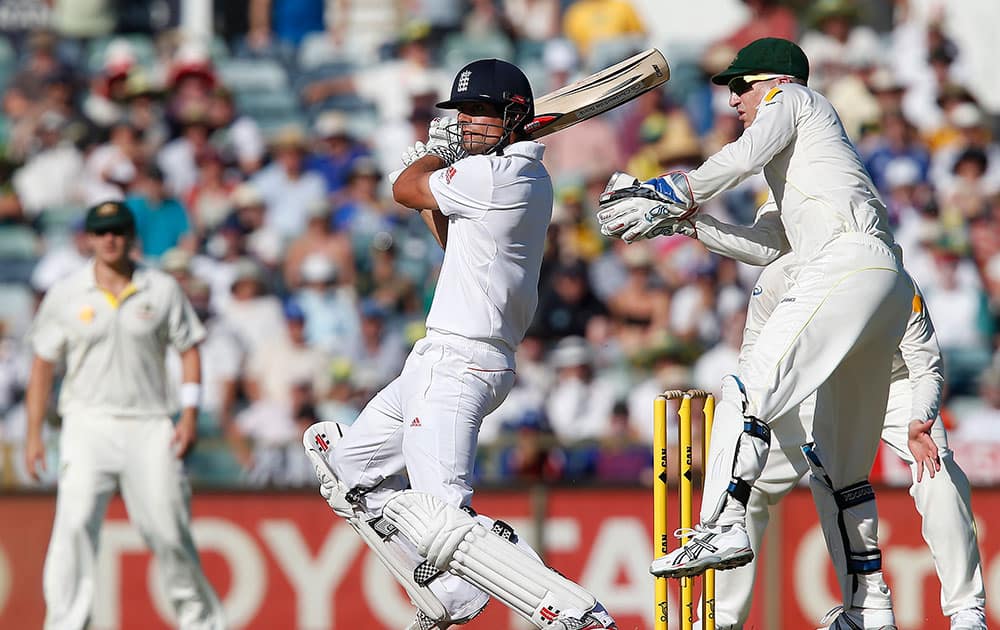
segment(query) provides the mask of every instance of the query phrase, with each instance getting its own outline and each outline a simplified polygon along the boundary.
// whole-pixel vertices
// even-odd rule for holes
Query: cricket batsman
[[[541,160],[544,146],[527,139],[522,126],[534,118],[531,86],[519,68],[502,60],[484,59],[470,63],[456,75],[449,98],[437,107],[458,110],[457,122],[440,118],[431,123],[428,143],[415,145],[403,156],[406,167],[394,181],[393,194],[398,204],[417,209],[446,252],[426,324],[427,336],[416,343],[399,376],[375,396],[351,427],[322,422],[307,430],[303,443],[315,463],[323,493],[334,512],[348,521],[404,587],[418,610],[410,629],[446,628],[472,620],[494,596],[538,629],[569,630],[616,628],[614,620],[592,594],[545,565],[508,524],[474,513],[470,481],[480,424],[506,397],[515,380],[515,351],[534,315],[545,235],[552,213],[553,187]]]

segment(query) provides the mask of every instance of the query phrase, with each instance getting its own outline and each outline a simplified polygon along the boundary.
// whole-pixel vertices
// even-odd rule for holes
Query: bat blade
[[[533,120],[525,125],[525,130],[531,139],[540,138],[615,108],[666,82],[670,75],[668,64],[659,49],[651,48],[628,59],[536,99],[534,106],[536,114]]]

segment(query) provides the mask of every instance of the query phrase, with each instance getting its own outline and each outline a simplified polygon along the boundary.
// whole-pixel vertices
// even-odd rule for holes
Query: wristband
[[[179,400],[182,408],[199,408],[201,400],[201,383],[193,382],[188,383],[184,383],[180,386],[179,395]]]

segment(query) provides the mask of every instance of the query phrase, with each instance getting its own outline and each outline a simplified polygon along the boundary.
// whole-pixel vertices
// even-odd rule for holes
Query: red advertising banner
[[[413,611],[405,596],[348,526],[335,518],[322,500],[312,494],[202,494],[194,498],[194,533],[207,574],[222,598],[231,628],[320,630],[329,628],[400,629],[412,619]],[[651,491],[605,490],[552,490],[547,495],[543,546],[548,563],[591,590],[615,614],[622,630],[653,628],[653,582],[647,571],[651,555]],[[797,490],[786,499],[779,519],[781,545],[763,555],[776,563],[769,574],[777,580],[758,579],[753,616],[748,628],[814,628],[820,617],[839,600],[809,491]],[[171,628],[171,611],[160,591],[154,565],[136,530],[129,524],[122,503],[114,501],[102,530],[97,590],[91,627],[97,630]],[[42,626],[44,607],[41,591],[42,566],[54,509],[53,496],[0,497],[0,629],[33,630]],[[949,627],[939,608],[939,587],[931,554],[921,539],[919,517],[906,490],[881,490],[878,498],[882,521],[884,565],[893,590],[898,624],[901,630],[942,630]],[[987,592],[1000,585],[1000,538],[991,534],[1000,522],[1000,491],[982,488],[974,493]],[[533,538],[531,499],[527,493],[477,493],[475,507],[482,513],[509,521],[524,537]],[[503,606],[495,602],[466,628],[473,630],[523,628]],[[777,604],[771,614],[781,618],[764,619],[766,600]],[[1000,623],[1000,611],[989,610],[992,623]],[[671,611],[677,611],[676,592],[672,591]]]

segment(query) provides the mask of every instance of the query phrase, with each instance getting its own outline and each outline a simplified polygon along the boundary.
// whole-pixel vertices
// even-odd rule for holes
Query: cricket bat
[[[651,48],[619,63],[536,99],[534,104],[535,118],[523,127],[531,139],[538,139],[615,108],[666,82],[670,75],[668,64],[660,51],[655,48]]]

